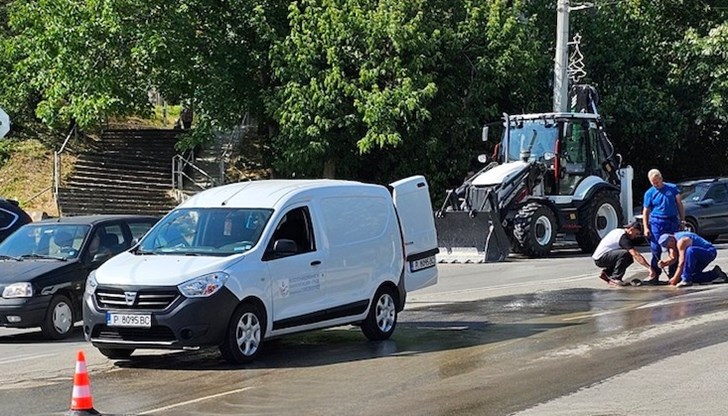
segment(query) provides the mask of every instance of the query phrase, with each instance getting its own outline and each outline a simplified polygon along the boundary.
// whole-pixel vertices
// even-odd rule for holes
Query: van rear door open
[[[428,184],[423,176],[413,176],[390,184],[395,205],[402,229],[406,259],[405,266],[405,289],[409,292],[436,284],[438,279],[438,275],[435,256],[438,251],[438,247],[433,212],[430,199]]]

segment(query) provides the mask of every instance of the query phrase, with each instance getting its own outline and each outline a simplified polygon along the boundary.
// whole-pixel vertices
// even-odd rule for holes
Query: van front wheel
[[[361,324],[362,331],[367,338],[374,341],[388,339],[394,331],[396,324],[398,315],[396,302],[391,289],[384,287],[378,290],[374,297],[368,314],[365,320]]]
[[[232,316],[227,329],[225,338],[223,342],[219,347],[221,354],[226,361],[232,364],[244,364],[253,361],[255,357],[259,354],[262,344],[265,327],[265,322],[261,313],[257,307],[250,303],[244,303],[238,307]]]

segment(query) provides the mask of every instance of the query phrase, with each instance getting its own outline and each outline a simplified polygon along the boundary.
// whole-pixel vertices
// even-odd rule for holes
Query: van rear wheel
[[[263,316],[257,307],[250,303],[244,303],[239,306],[233,314],[227,328],[225,338],[219,349],[224,359],[231,364],[244,364],[253,361],[260,352],[263,340],[265,328],[265,321]]]
[[[392,290],[386,287],[381,287],[374,296],[368,315],[361,325],[362,331],[367,338],[374,341],[388,339],[392,334],[396,326],[398,313],[397,306]]]

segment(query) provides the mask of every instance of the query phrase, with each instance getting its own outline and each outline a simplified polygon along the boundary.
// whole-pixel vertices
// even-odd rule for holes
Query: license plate
[[[147,314],[133,314],[117,313],[107,312],[106,317],[107,325],[115,327],[138,327],[147,328],[151,327],[151,315]]]
[[[414,272],[417,271],[428,268],[436,266],[436,259],[435,255],[433,255],[428,257],[411,261],[410,262],[410,271]]]

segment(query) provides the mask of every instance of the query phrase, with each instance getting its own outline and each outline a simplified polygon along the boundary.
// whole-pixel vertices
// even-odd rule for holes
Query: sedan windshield
[[[681,191],[681,200],[688,202],[697,202],[702,200],[710,188],[710,183],[699,183],[693,186],[679,186]]]
[[[140,254],[171,254],[225,256],[242,253],[249,250],[256,245],[272,213],[270,209],[226,208],[182,208],[172,212],[164,218],[144,237],[135,253]]]
[[[57,223],[47,223],[45,224],[29,224],[20,228],[0,244],[0,256],[8,256],[20,259],[27,259],[34,258],[65,259],[76,258],[90,229],[89,225],[72,225]]]

